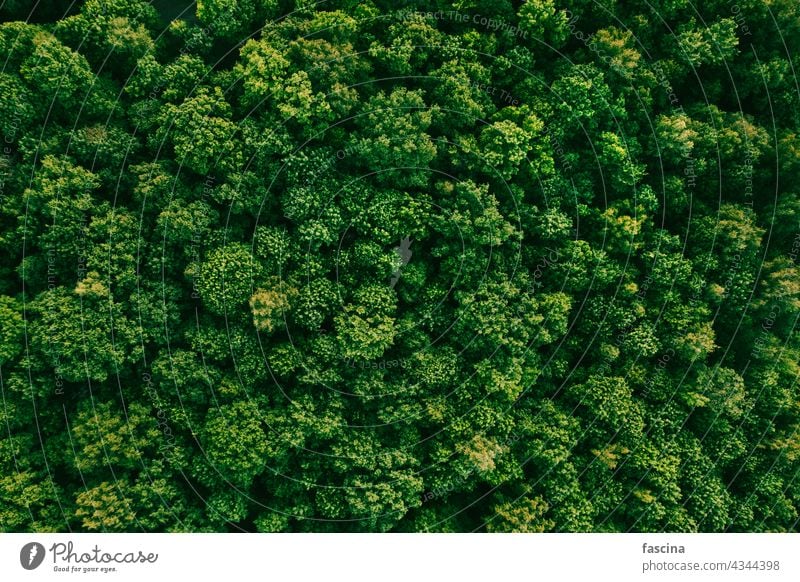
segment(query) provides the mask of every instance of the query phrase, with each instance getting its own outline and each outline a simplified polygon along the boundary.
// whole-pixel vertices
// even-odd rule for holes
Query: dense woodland
[[[71,2],[12,0],[0,7],[0,388],[0,531],[495,532],[796,531],[800,506],[800,334],[800,88],[793,61],[800,52],[800,5],[794,0],[539,0],[373,1],[201,0],[196,4],[126,0]]]

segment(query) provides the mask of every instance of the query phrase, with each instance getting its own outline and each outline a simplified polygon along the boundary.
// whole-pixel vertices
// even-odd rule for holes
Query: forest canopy
[[[603,0],[306,1],[252,0],[38,2],[13,0],[0,7],[0,389],[0,531],[295,532],[737,532],[796,531],[800,514],[800,269],[800,91],[792,57],[800,53],[800,4],[792,0]]]

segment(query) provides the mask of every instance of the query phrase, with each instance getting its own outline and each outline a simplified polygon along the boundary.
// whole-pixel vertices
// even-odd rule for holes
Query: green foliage
[[[215,35],[237,39],[242,38],[264,23],[266,17],[271,16],[277,5],[276,0],[246,0],[242,1],[228,0],[198,0],[197,5],[197,16],[199,20],[211,28]]]
[[[219,87],[215,87],[212,93],[201,89],[196,96],[188,98],[178,106],[167,106],[164,111],[165,129],[170,129],[177,162],[204,176],[212,172],[225,174],[239,168],[242,161],[240,148],[235,139],[236,125],[230,121],[231,109]]]
[[[254,285],[259,273],[259,265],[248,248],[242,244],[232,243],[213,250],[199,267],[197,285],[202,298],[212,312],[222,315],[229,312],[233,313],[239,310],[252,294]]]
[[[364,152],[363,156],[366,167],[375,172],[385,171],[380,175],[384,181],[418,186],[427,183],[428,173],[420,170],[433,160],[437,152],[436,146],[425,132],[431,124],[432,115],[419,91],[410,91],[404,88],[397,88],[387,95],[383,92],[372,98],[366,105],[364,114],[357,119],[363,136],[358,146],[359,151]]]
[[[225,405],[210,411],[203,428],[203,440],[205,447],[208,467],[201,468],[204,479],[223,480],[237,487],[249,487],[255,477],[263,471],[268,460],[267,456],[268,446],[257,408],[250,402],[240,401],[230,405]]]
[[[800,403],[797,316],[800,305],[800,100],[789,54],[800,52],[800,12],[791,0],[741,0],[738,12],[720,0],[693,7],[682,0],[635,2],[464,0],[448,3],[338,1],[202,0],[185,12],[167,2],[87,0],[60,11],[52,4],[16,1],[0,5],[0,50],[0,133],[0,532],[66,531],[381,531],[594,532],[794,531],[800,514]]]

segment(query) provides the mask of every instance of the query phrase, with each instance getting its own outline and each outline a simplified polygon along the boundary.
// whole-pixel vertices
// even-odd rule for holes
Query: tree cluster
[[[627,1],[390,0],[200,0],[183,11],[139,0],[34,3],[16,0],[0,7],[0,128],[3,138],[0,163],[0,531],[435,531],[447,532],[796,531],[800,509],[800,334],[800,94],[791,55],[800,54],[800,5],[791,0]]]

